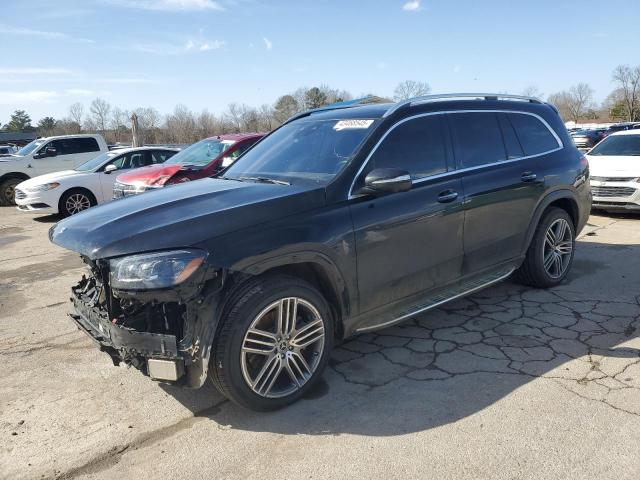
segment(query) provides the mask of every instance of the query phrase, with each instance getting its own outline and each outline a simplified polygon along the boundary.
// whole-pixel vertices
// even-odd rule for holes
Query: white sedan
[[[640,130],[628,130],[614,133],[608,136],[587,153],[591,177],[590,176],[593,198],[593,208],[611,211],[640,211]]]
[[[121,171],[155,164],[162,163],[178,152],[178,149],[151,147],[116,149],[104,153],[81,165],[74,170],[67,170],[39,176],[25,181],[17,185],[15,191],[15,201],[19,210],[32,213],[72,215],[95,205],[112,200],[114,179]]]

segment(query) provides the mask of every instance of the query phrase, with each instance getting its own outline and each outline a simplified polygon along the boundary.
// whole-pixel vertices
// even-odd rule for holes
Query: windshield
[[[374,120],[320,120],[304,119],[285,125],[258,143],[238,160],[224,173],[223,178],[240,179],[244,177],[259,177],[276,178],[289,181],[293,183],[297,180],[308,180],[323,184],[328,183],[351,159],[370,130]]]
[[[605,155],[610,156],[640,156],[640,135],[613,135],[606,138],[589,152],[589,156],[601,156]]]
[[[34,140],[19,150],[16,154],[19,155],[24,156],[28,155],[42,145],[44,141],[42,140]]]
[[[82,164],[74,169],[77,171],[82,171],[84,172],[88,171],[92,171],[100,167],[103,163],[119,154],[117,151],[111,151],[109,152],[105,152]]]
[[[215,139],[205,139],[192,145],[178,153],[165,162],[165,164],[180,164],[201,166],[205,166],[236,142],[230,141],[223,141]]]

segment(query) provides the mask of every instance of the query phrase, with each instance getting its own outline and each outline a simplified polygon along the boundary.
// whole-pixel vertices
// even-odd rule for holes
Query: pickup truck
[[[107,144],[100,134],[81,134],[38,138],[25,146],[14,155],[0,158],[0,205],[14,205],[15,187],[21,182],[40,175],[65,170],[73,169],[100,154],[108,151]]]

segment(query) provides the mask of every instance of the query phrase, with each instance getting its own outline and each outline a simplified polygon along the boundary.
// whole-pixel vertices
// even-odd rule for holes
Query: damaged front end
[[[206,379],[209,354],[219,315],[220,296],[225,279],[225,271],[206,265],[206,253],[190,251],[175,251],[145,254],[115,259],[93,261],[83,257],[90,270],[72,290],[72,302],[76,311],[70,315],[80,329],[87,333],[112,360],[115,366],[123,362],[136,368],[152,378],[196,388],[201,386]]]

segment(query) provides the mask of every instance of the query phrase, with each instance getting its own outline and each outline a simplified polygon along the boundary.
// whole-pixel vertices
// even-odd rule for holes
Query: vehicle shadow
[[[390,436],[428,429],[457,421],[491,406],[519,388],[542,377],[581,397],[596,399],[615,408],[640,414],[640,406],[624,400],[620,392],[640,395],[640,378],[634,378],[628,366],[640,362],[640,349],[636,348],[640,326],[640,292],[634,289],[640,284],[640,275],[627,259],[640,256],[640,246],[580,242],[573,270],[564,285],[548,290],[537,290],[506,282],[418,317],[401,325],[351,339],[335,349],[323,380],[306,398],[280,411],[264,414],[246,410],[228,402],[220,406],[223,399],[210,385],[198,391],[161,386],[172,396],[199,416],[238,429],[286,434],[333,435],[348,433],[376,436]],[[628,277],[618,282],[619,275]]]
[[[62,217],[64,216],[57,214],[51,214],[53,215],[36,216],[32,218],[37,222],[42,223],[56,223],[64,218]]]

